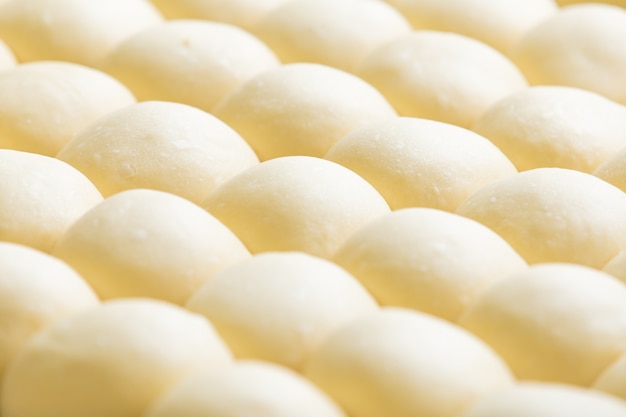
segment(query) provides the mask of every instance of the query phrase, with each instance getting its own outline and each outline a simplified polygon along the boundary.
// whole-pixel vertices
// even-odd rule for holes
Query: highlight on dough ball
[[[0,72],[10,68],[14,67],[17,63],[15,58],[13,54],[6,44],[0,39]],[[1,0],[0,3],[1,6]]]
[[[93,184],[81,173],[66,163],[46,156],[11,150],[0,149],[0,240],[22,244],[46,252],[50,251],[58,239],[77,219],[94,206],[102,201],[102,197]]]
[[[130,88],[139,100],[160,100],[178,102],[194,106],[211,113],[217,103],[240,85],[256,75],[279,65],[279,61],[271,50],[258,39],[242,29],[228,24],[197,20],[176,20],[162,23],[146,29],[126,39],[103,59],[101,68],[118,79]]]
[[[229,265],[249,257],[249,252],[231,231],[203,209],[180,197],[167,193],[153,190],[135,189],[113,195],[89,211],[74,223],[61,238],[53,250],[53,255],[65,261],[81,274],[102,299],[125,297],[147,297],[164,300],[177,304],[184,304],[191,295],[216,273]]]
[[[350,235],[372,220],[390,212],[387,203],[371,185],[352,171],[338,164],[318,158],[303,156],[290,156],[266,161],[241,173],[218,188],[202,203],[205,208],[234,232],[252,253],[271,251],[300,251],[324,258],[330,258]]]
[[[0,5],[0,36],[10,47],[20,62],[44,60],[59,60],[73,62],[90,66],[97,66],[100,60],[121,41],[139,31],[161,22],[163,18],[155,7],[145,0],[95,0],[91,1],[77,0],[9,0]]]
[[[432,119],[468,128],[493,104],[502,98],[525,88],[527,83],[522,74],[508,58],[496,50],[474,39],[453,33],[423,30],[415,32],[387,43],[377,49],[365,58],[357,68],[356,74],[380,90],[400,115]]]
[[[396,113],[382,95],[373,87],[354,75],[320,64],[296,63],[281,66],[261,74],[244,84],[219,104],[214,113],[237,131],[252,147],[262,161],[282,156],[303,155],[321,157],[342,137],[351,131],[370,123],[395,117]]]
[[[24,63],[0,73],[0,147],[53,156],[79,131],[106,114],[135,103],[135,98],[125,86],[107,74],[81,65],[58,61]]]
[[[485,185],[517,172],[514,166],[500,150],[488,140],[468,130],[452,125],[430,120],[403,117],[370,124],[352,131],[331,148],[324,158],[349,168],[364,178],[377,189],[393,209],[412,207],[430,207],[453,212],[466,199]]]
[[[518,379],[562,383],[584,386],[590,386],[602,371],[626,351],[626,285],[606,273],[582,265],[566,264],[539,264],[512,275],[492,285],[466,312],[459,321],[460,325],[485,341],[505,360]]]
[[[501,236],[530,264],[545,262],[569,262],[601,268],[622,250],[626,248],[626,195],[619,189],[589,174],[561,168],[540,168],[515,174],[486,186],[470,197],[457,208],[457,213],[486,225]]]
[[[623,149],[618,152],[596,169],[592,174],[599,178],[617,187],[626,193],[626,145]]]
[[[153,300],[129,299],[104,303],[100,306],[52,324],[32,338],[13,361],[5,376],[1,408],[2,417],[108,417],[139,416],[157,399],[176,383],[187,376],[204,369],[215,368],[229,364],[231,357],[227,348],[206,319],[170,304]]]
[[[309,357],[327,337],[342,326],[359,317],[376,311],[377,303],[353,276],[331,262],[302,253],[292,252],[261,253],[250,259],[239,262],[212,277],[187,303],[187,308],[207,317],[228,344],[236,357],[266,360],[299,370]]]
[[[212,191],[228,179],[258,163],[258,159],[246,142],[232,129],[210,114],[190,106],[176,103],[155,101],[138,103],[108,114],[80,131],[59,153],[57,157],[73,166],[85,174],[105,196],[132,188],[148,188],[169,192],[199,203]]]
[[[560,167],[591,173],[601,164],[626,147],[626,107],[593,92],[571,87],[551,86],[536,86],[514,94],[503,99],[490,107],[476,123],[473,130],[490,140],[504,152],[520,171],[544,167]]]
[[[594,389],[605,392],[626,401],[626,354],[622,354],[621,357],[604,370],[600,376],[596,379],[592,386]]]

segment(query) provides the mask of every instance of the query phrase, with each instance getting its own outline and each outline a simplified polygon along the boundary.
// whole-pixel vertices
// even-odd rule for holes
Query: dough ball
[[[354,321],[333,334],[311,358],[304,374],[323,389],[340,404],[351,417],[419,416],[456,417],[474,401],[512,384],[512,376],[504,363],[495,353],[477,338],[457,327],[428,315],[401,309],[386,309]]]
[[[458,33],[481,41],[506,54],[525,33],[541,21],[551,16],[558,10],[554,0],[509,0],[505,1],[491,0],[386,0],[399,9],[412,24],[414,28],[422,30],[435,30]]]
[[[143,102],[109,114],[79,132],[56,156],[83,172],[99,189],[106,196],[128,189],[139,188],[151,188],[176,194],[197,203],[203,200],[212,191],[225,181],[248,168],[258,164],[258,159],[246,142],[234,131],[212,115],[187,105],[167,102]]]
[[[611,417],[626,417],[626,404],[610,396],[601,394],[597,392],[572,386],[557,384],[531,383],[523,383],[478,401],[467,413],[461,415],[460,417],[586,417],[594,416]]]
[[[46,252],[50,251],[60,236],[68,229],[71,224],[91,208],[102,201],[102,197],[92,183],[81,173],[62,161],[45,156],[12,150],[0,149],[0,240],[23,244]]]
[[[6,374],[2,400],[2,417],[115,417],[138,416],[173,385],[185,377],[206,368],[222,366],[230,362],[230,353],[207,320],[201,317],[169,304],[152,300],[127,300],[108,302],[99,307],[55,323],[36,335],[13,361]]]
[[[204,203],[204,207],[234,232],[252,253],[268,251],[301,251],[325,258],[331,257],[351,234],[373,219],[388,213],[389,208],[385,201],[371,185],[350,170],[332,162],[317,158],[302,156],[291,156],[267,161],[242,173],[221,186]]]
[[[357,69],[357,74],[380,90],[400,115],[432,119],[468,128],[493,104],[502,98],[526,87],[526,81],[517,68],[503,55],[496,50],[476,40],[453,33],[430,31],[416,31],[411,34],[389,42],[377,49],[363,60]]]
[[[0,72],[13,67],[16,65],[16,59],[11,51],[0,38]],[[0,0],[0,5],[2,4],[2,0]]]
[[[540,168],[513,175],[486,186],[470,197],[458,208],[457,213],[483,223],[501,236],[529,263],[552,262],[570,262],[601,268],[621,250],[626,248],[626,195],[615,187],[591,175],[571,170],[556,168]]]
[[[444,318],[455,322],[469,305],[492,284],[514,272],[524,270],[527,266],[525,262],[502,238],[481,224],[457,215],[427,208],[415,208],[396,211],[371,222],[351,236],[332,259],[360,280],[381,304],[411,308]]]
[[[285,65],[266,72],[249,81],[225,99],[215,110],[216,115],[240,133],[256,152],[263,161],[281,156],[304,155],[321,157],[342,137],[352,130],[373,122],[393,118],[396,114],[384,97],[370,85],[357,77],[336,69],[317,64],[300,63]]]
[[[137,189],[123,192],[110,197],[77,220],[61,238],[52,253],[64,260],[83,276],[103,299],[123,297],[149,297],[182,304],[214,274],[229,265],[250,256],[248,251],[232,232],[207,212],[189,201],[171,194],[158,191]]]
[[[592,174],[626,192],[626,144],[622,149],[598,167]]]
[[[4,3],[0,12],[0,36],[11,48],[20,62],[44,60],[53,60],[68,61],[91,66],[97,65],[102,58],[120,42],[138,31],[161,22],[163,18],[155,7],[145,0],[14,0]]]
[[[603,271],[619,279],[626,284],[626,250],[623,250],[616,256],[612,259],[604,266]]]
[[[214,22],[194,20],[179,20],[166,22],[144,30],[128,38],[106,57],[102,65],[103,69],[117,78],[129,87],[141,101],[150,100],[164,100],[192,105],[208,112],[212,111],[215,105],[237,87],[259,73],[278,66],[279,62],[272,51],[258,39],[241,29],[230,25]]]
[[[600,165],[626,146],[626,108],[597,94],[576,88],[553,86],[543,86],[530,88],[507,97],[495,104],[479,119],[474,127],[474,131],[488,138],[506,154],[519,170],[526,170],[544,167],[554,167],[567,168],[590,173]]]
[[[298,369],[328,336],[345,324],[361,316],[376,311],[376,303],[367,291],[348,273],[331,262],[301,253],[291,252],[261,254],[233,266],[216,275],[203,286],[187,303],[187,308],[205,316],[211,321],[237,357],[262,359]]]
[[[626,105],[626,49],[619,46],[626,44],[626,10],[618,7],[600,4],[583,4],[564,8],[529,31],[514,48],[511,56],[532,85],[563,85],[577,87],[595,92]]]
[[[486,139],[472,132],[456,126],[424,119],[406,118],[398,118],[373,124],[353,130],[330,149],[324,158],[338,163],[356,172],[374,186],[386,200],[392,209],[420,206],[452,211],[473,193],[489,183],[517,172],[514,166],[499,149]]]
[[[0,147],[54,156],[77,132],[106,114],[135,103],[135,99],[128,89],[109,75],[93,69],[75,64],[60,62],[37,62],[21,65],[0,73]]]
[[[267,43],[277,54],[282,62],[315,62],[335,67],[347,71],[353,71],[361,60],[379,46],[393,39],[410,33],[411,29],[410,25],[398,11],[386,3],[375,0],[297,0],[286,3],[270,12],[254,29],[254,33]]]
[[[609,275],[581,265],[565,264],[543,264],[533,266],[493,285],[472,305],[460,319],[461,325],[485,341],[506,361],[518,378],[528,380],[559,382],[576,385],[589,386],[600,373],[626,349],[626,286]]]

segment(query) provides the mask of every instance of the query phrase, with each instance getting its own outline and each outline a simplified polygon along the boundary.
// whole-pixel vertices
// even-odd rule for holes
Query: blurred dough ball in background
[[[43,60],[58,60],[74,62],[90,66],[96,66],[100,60],[122,40],[143,29],[161,22],[163,18],[155,7],[145,0],[7,0],[0,3],[0,36],[10,47],[20,62]]]
[[[626,401],[626,354],[623,354],[620,358],[607,367],[604,371],[596,380],[593,385],[593,388],[607,393],[620,398]]]
[[[593,172],[594,175],[626,192],[626,145],[618,152],[611,158],[606,161]]]
[[[379,90],[387,99],[400,115],[432,119],[468,128],[493,104],[502,98],[527,87],[526,79],[508,58],[496,50],[474,39],[453,33],[423,30],[417,31],[389,42],[375,50],[361,61],[355,73]]]
[[[626,8],[626,0],[595,0],[592,2],[599,3],[603,3],[618,6],[622,6],[620,7]],[[589,0],[556,0],[557,4],[561,6],[565,6],[574,4],[585,3],[589,3]]]
[[[5,43],[0,39],[0,71],[3,71],[7,69],[11,68],[15,66],[17,62],[14,55]],[[1,0],[0,1],[1,6]]]
[[[602,270],[607,273],[619,279],[626,284],[626,250],[623,250],[605,265]]]
[[[0,147],[54,156],[76,133],[100,117],[119,109],[135,103],[135,99],[129,90],[114,78],[100,71],[72,63],[47,61],[23,64],[0,73]]]
[[[160,100],[178,102],[194,106],[210,113],[216,104],[238,86],[259,73],[278,66],[279,62],[272,51],[258,39],[240,28],[222,23],[194,20],[168,21],[142,31],[128,38],[119,45],[103,60],[101,68],[115,77],[129,87],[140,101],[151,100]]]

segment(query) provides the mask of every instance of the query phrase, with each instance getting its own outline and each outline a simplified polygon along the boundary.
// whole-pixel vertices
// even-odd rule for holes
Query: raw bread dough
[[[252,253],[268,251],[300,251],[326,258],[331,257],[351,234],[375,218],[388,213],[389,208],[385,201],[371,185],[352,171],[332,162],[307,156],[292,156],[279,158],[264,162],[240,174],[224,184],[211,194],[202,205],[234,232]]]
[[[1,413],[3,417],[123,417],[142,415],[143,411],[177,382],[187,376],[207,368],[223,366],[229,363],[231,354],[206,319],[169,304],[152,300],[125,300],[105,303],[101,306],[52,324],[34,337],[13,361],[5,376]]]
[[[15,58],[13,54],[6,44],[0,39],[0,72],[10,68],[14,67],[17,63]],[[3,2],[0,0],[0,4]]]
[[[378,91],[358,77],[333,68],[318,64],[300,63],[285,65],[268,71],[252,79],[225,99],[215,110],[216,115],[240,133],[256,152],[261,161],[281,156],[302,155],[322,157],[339,139],[352,130],[373,122],[396,117],[394,110]]]
[[[589,386],[601,372],[622,353],[626,351],[626,286],[608,274],[584,266],[571,264],[544,264],[533,266],[493,285],[466,312],[459,323],[489,344],[508,364],[519,379],[565,383],[574,385]]]
[[[203,200],[212,191],[225,181],[248,168],[258,164],[258,159],[246,142],[234,131],[212,115],[187,105],[167,102],[143,102],[109,114],[79,132],[56,156],[83,172],[99,189],[106,196],[131,188],[151,188],[176,194],[197,203]]]
[[[331,148],[324,158],[338,163],[354,171],[373,185],[387,201],[392,209],[411,207],[430,207],[454,212],[458,205],[483,186],[517,172],[515,168],[503,153],[489,141],[472,132],[456,126],[430,120],[410,118],[397,118],[388,121],[370,124],[352,131]]]
[[[595,3],[603,3],[610,4],[626,8],[626,0],[594,0]],[[574,4],[583,3],[587,3],[590,1],[588,0],[556,0],[557,4],[561,6],[565,6]]]
[[[361,316],[376,311],[376,302],[354,277],[331,262],[302,253],[291,252],[261,254],[226,269],[209,280],[187,303],[187,308],[204,315],[211,321],[237,357],[260,359],[299,369],[324,340],[343,325]]]
[[[626,145],[622,149],[601,165],[592,173],[594,175],[626,192]]]
[[[603,271],[619,279],[626,284],[626,250],[623,250],[616,256],[612,259],[604,266]]]
[[[182,304],[213,275],[231,264],[249,257],[248,251],[232,232],[211,215],[192,203],[180,197],[160,191],[136,189],[123,192],[110,197],[77,220],[61,238],[52,253],[64,260],[83,276],[103,299],[123,297],[148,297]]]
[[[593,388],[607,393],[626,401],[626,354],[623,354],[622,356],[603,371],[593,384]]]

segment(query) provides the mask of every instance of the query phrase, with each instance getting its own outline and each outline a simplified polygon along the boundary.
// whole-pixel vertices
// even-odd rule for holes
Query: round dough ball
[[[571,170],[556,168],[540,168],[513,175],[486,186],[470,197],[458,208],[457,213],[483,223],[501,236],[529,263],[552,262],[570,262],[601,268],[622,249],[626,249],[626,195],[615,187],[591,175]]]
[[[389,206],[373,187],[355,173],[335,163],[321,159],[303,156],[294,156],[274,159],[251,168],[227,182],[210,195],[202,205],[234,232],[252,253],[268,251],[301,251],[325,258],[331,257],[350,235],[370,221],[389,212]]]
[[[593,388],[605,392],[621,399],[626,400],[626,354],[623,354],[618,360],[613,363],[607,368],[600,375],[593,384]]]
[[[204,417],[208,416],[237,417],[248,415],[253,411],[254,417],[345,417],[344,413],[318,388],[301,376],[290,370],[269,363],[246,361],[236,363],[230,367],[205,373],[189,379],[179,384],[157,402],[144,417]]]
[[[315,62],[335,67],[347,71],[354,71],[358,63],[377,47],[393,39],[410,33],[411,29],[410,25],[398,11],[386,3],[376,0],[295,0],[287,3],[269,13],[254,29],[254,33],[270,46],[276,53],[282,62]]]
[[[499,149],[486,139],[472,132],[456,126],[430,120],[410,118],[398,118],[391,120],[368,125],[352,131],[331,148],[324,158],[338,163],[354,171],[373,185],[387,201],[392,209],[411,207],[430,207],[449,211],[453,211],[472,194],[487,184],[517,172],[514,166]]]
[[[0,71],[3,71],[7,69],[11,68],[15,66],[17,62],[13,54],[6,44],[0,39]],[[0,5],[2,1],[0,0]]]
[[[106,114],[135,103],[135,99],[128,89],[115,79],[102,72],[75,64],[60,62],[37,62],[21,65],[0,73],[0,147],[54,156],[80,130]]]
[[[574,385],[589,386],[602,371],[622,353],[626,351],[626,286],[609,275],[597,270],[579,265],[567,264],[541,264],[512,275],[507,279],[494,284],[468,309],[458,322],[465,328],[484,340],[506,361],[519,379],[568,383]]]
[[[58,239],[68,228],[75,221],[91,208],[102,201],[102,197],[95,187],[84,175],[64,162],[45,156],[12,150],[0,149],[0,240],[23,244],[46,252],[50,251]]]
[[[259,75],[242,86],[224,100],[215,110],[215,114],[241,134],[263,161],[281,156],[302,155],[321,157],[342,137],[350,131],[370,123],[395,117],[395,112],[382,95],[371,86],[357,77],[339,70],[318,64],[299,63],[282,66]]]
[[[603,271],[619,279],[626,284],[626,250],[623,250],[606,264],[603,269]]]
[[[230,353],[209,323],[204,318],[169,304],[152,300],[127,300],[108,302],[99,307],[52,324],[34,337],[13,361],[6,374],[2,400],[2,417],[115,417],[138,416],[173,385],[187,376],[206,368],[222,366],[230,362]]]
[[[198,203],[222,183],[248,168],[258,164],[258,159],[250,147],[236,132],[212,115],[187,105],[167,102],[143,102],[124,108],[101,118],[76,134],[72,140],[56,156],[83,172],[99,189],[105,197],[127,189],[140,188],[149,188],[173,193]]]
[[[563,85],[577,87],[595,92],[626,105],[626,49],[618,46],[626,44],[626,10],[618,7],[600,4],[583,4],[564,8],[529,31],[514,48],[511,55],[530,83],[534,85]]]
[[[396,211],[373,221],[351,236],[332,259],[360,280],[381,304],[411,308],[444,318],[455,322],[469,305],[485,291],[489,286],[512,273],[526,269],[526,263],[502,238],[481,224],[454,214],[427,208],[415,208]]]
[[[340,327],[353,320],[376,310],[376,303],[367,291],[348,273],[331,262],[302,253],[292,252],[260,254],[247,261],[243,261],[214,276],[188,301],[187,308],[205,316],[211,321],[237,357],[262,359],[299,369],[324,340]]]
[[[411,34],[389,42],[377,49],[363,60],[355,73],[381,91],[400,115],[432,119],[468,128],[493,104],[502,98],[526,87],[526,81],[517,68],[502,54],[479,41],[453,33],[430,31],[416,31]]]
[[[91,66],[97,65],[102,58],[120,42],[138,31],[161,22],[163,18],[155,7],[145,0],[104,0],[96,1],[74,0],[18,0],[5,3],[0,12],[0,36],[11,48],[20,62],[47,60],[69,61]]]
[[[182,304],[215,273],[235,262],[249,257],[248,251],[232,232],[207,212],[189,201],[171,194],[158,191],[137,189],[123,192],[109,198],[89,211],[72,225],[59,241],[53,251],[54,255],[64,260],[83,276],[103,299],[123,297],[149,297]]]
[[[101,66],[104,70],[119,79],[133,91],[139,100],[164,100],[192,105],[208,112],[212,111],[216,104],[237,87],[257,74],[278,66],[279,62],[272,51],[258,39],[245,31],[233,26],[215,22],[187,20],[165,22],[142,31],[128,38],[106,57]]]
[[[626,404],[610,396],[593,391],[572,386],[557,384],[523,383],[480,400],[460,417],[588,417],[592,416],[613,417],[626,417]]]
[[[305,370],[305,375],[323,389],[341,405],[351,417],[417,416],[456,417],[474,401],[510,385],[512,377],[507,367],[497,355],[481,341],[457,327],[428,315],[400,309],[384,309],[379,312],[354,321],[333,334],[312,357]]]
[[[505,153],[520,171],[544,167],[554,167],[567,168],[589,173],[626,146],[626,107],[594,93],[572,87],[543,86],[530,88],[505,98],[494,105],[479,119],[474,127],[474,131],[489,139]]]
[[[592,174],[626,192],[626,145],[622,149],[598,167]]]

